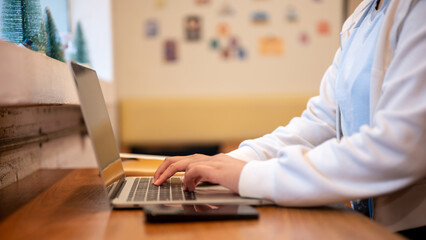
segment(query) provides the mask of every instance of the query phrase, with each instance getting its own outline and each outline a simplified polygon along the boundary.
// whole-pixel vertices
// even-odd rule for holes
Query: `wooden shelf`
[[[88,138],[84,133],[86,132],[81,112],[77,93],[72,75],[66,63],[58,61],[44,55],[5,41],[0,41],[0,167],[0,189],[25,177],[42,168],[91,167],[96,166],[94,154]]]
[[[66,64],[41,54],[8,42],[0,41],[0,99],[0,106],[44,104],[79,104],[78,97],[70,70]]]

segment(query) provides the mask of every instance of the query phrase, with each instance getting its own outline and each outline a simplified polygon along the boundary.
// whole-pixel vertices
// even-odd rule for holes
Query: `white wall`
[[[128,0],[112,1],[114,35],[115,67],[120,99],[171,96],[198,96],[288,94],[307,93],[317,93],[322,75],[331,62],[339,43],[339,34],[342,21],[342,1],[330,0],[315,1],[311,0],[242,0],[226,1],[212,0],[207,6],[196,6],[194,0],[164,0],[165,7],[161,9],[156,8],[155,1]],[[209,39],[215,35],[216,23],[225,22],[230,24],[234,34],[241,39],[242,45],[248,49],[248,60],[222,60],[219,53],[209,49]],[[281,57],[261,57],[258,52],[258,38],[269,35],[282,37],[285,42],[285,54]],[[184,37],[183,18],[190,14],[200,15],[203,19],[203,39],[199,42],[187,42]],[[162,53],[163,41],[168,38],[172,38],[178,41],[179,61],[173,64],[164,63]],[[157,19],[160,26],[160,35],[154,39],[149,39],[144,36],[144,26],[146,19]],[[250,21],[250,14],[257,10],[264,10],[270,14],[270,22],[264,26],[254,26]],[[295,6],[300,12],[300,22],[292,24],[285,21],[284,14],[288,6]],[[325,37],[316,35],[316,22],[325,19],[331,23],[331,34]],[[237,12],[231,17],[220,17],[217,12],[224,1],[231,3]],[[300,30],[307,31],[312,37],[310,45],[305,47],[298,43],[297,35]]]
[[[76,24],[79,20],[81,22],[87,45],[91,64],[91,67],[97,71],[99,78],[105,81],[112,81],[114,72],[113,61],[111,19],[111,5],[110,0],[69,0],[71,27],[72,31],[75,32]]]
[[[89,54],[91,66],[97,72],[98,76],[101,80],[101,86],[115,134],[116,138],[119,138],[119,132],[117,94],[116,87],[117,83],[114,79],[114,63],[113,56],[112,33],[111,6],[111,0],[68,0],[69,4],[71,28],[74,33],[78,21],[80,21],[82,26]]]

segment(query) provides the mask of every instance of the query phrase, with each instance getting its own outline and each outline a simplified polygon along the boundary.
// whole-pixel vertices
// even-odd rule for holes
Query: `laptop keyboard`
[[[176,177],[172,177],[165,182],[161,185],[157,186],[151,183],[152,178],[136,178],[131,188],[127,201],[131,202],[134,201],[142,201],[146,202],[163,201],[175,201],[196,200],[194,192],[183,191],[182,186],[182,182],[181,178]]]

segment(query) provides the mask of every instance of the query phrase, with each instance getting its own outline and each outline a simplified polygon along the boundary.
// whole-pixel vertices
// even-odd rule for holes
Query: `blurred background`
[[[322,75],[330,64],[339,44],[339,33],[343,22],[361,1],[356,0],[138,0],[40,0],[40,8],[44,15],[47,5],[55,24],[64,58],[77,60],[95,69],[99,76],[117,139],[123,152],[175,155],[198,153],[212,154],[233,150],[244,139],[260,137],[281,125],[286,125],[292,117],[300,115],[310,97],[317,95]],[[0,0],[1,13],[5,17],[4,3],[11,1]],[[3,28],[1,38],[6,39]]]

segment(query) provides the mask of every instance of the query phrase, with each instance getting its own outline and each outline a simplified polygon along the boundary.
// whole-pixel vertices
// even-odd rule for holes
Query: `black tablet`
[[[231,220],[244,219],[258,219],[259,215],[256,209],[247,205],[212,205],[208,204],[192,205],[183,205],[179,204],[175,205],[162,205],[148,205],[143,207],[146,214],[145,218],[147,222],[155,223],[170,222],[180,222],[203,221]]]

